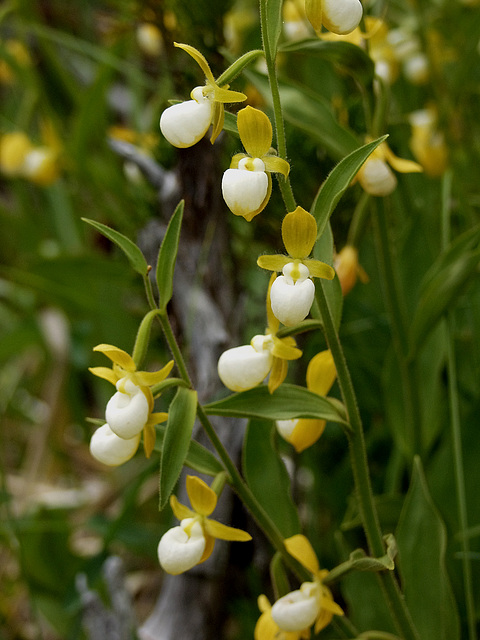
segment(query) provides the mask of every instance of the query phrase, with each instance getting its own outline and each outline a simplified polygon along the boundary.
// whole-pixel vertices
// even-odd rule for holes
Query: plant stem
[[[323,322],[326,339],[334,360],[337,373],[337,377],[352,430],[348,435],[350,453],[359,509],[370,552],[375,556],[380,557],[385,553],[383,538],[374,501],[370,478],[362,423],[352,382],[343,351],[333,320],[324,290],[323,284],[320,280],[317,290],[317,298]],[[397,582],[393,573],[388,570],[377,574],[394,621],[404,640],[419,640],[418,634],[414,626]]]

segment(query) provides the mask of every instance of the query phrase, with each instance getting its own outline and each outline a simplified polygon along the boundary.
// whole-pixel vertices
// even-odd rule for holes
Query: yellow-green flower
[[[230,90],[228,85],[219,86],[216,82],[206,59],[198,50],[187,44],[174,43],[174,45],[186,51],[197,63],[205,75],[206,81],[205,85],[194,88],[191,93],[191,100],[170,106],[162,114],[160,121],[160,129],[167,140],[174,146],[181,148],[193,146],[205,135],[210,125],[214,124],[210,140],[213,144],[223,128],[224,120],[224,104],[241,102],[246,99],[245,94]]]
[[[158,546],[158,556],[160,564],[167,573],[177,575],[208,559],[212,553],[216,539],[231,541],[249,541],[252,537],[245,531],[225,525],[208,517],[215,509],[217,502],[217,494],[202,480],[195,476],[187,476],[186,483],[187,492],[192,508],[187,507],[179,502],[175,496],[170,496],[170,504],[174,514],[180,521],[180,525],[167,531],[161,539]]]
[[[326,279],[333,279],[335,275],[334,269],[325,263],[308,257],[313,249],[317,235],[317,225],[314,217],[301,207],[297,207],[294,211],[287,214],[282,223],[282,236],[285,247],[289,255],[263,255],[258,258],[257,263],[261,268],[277,272],[282,271],[283,275],[278,277],[272,285],[271,290],[271,305],[273,313],[278,320],[287,326],[292,326],[300,322],[308,315],[314,298],[315,290],[311,277],[318,277]]]
[[[269,392],[273,393],[284,381],[288,371],[288,361],[300,358],[302,354],[301,350],[296,347],[296,343],[293,337],[278,338],[277,334],[279,327],[279,322],[272,312],[270,294],[275,275],[271,276],[266,301],[268,326],[265,335],[255,335],[249,344],[227,350],[220,357],[218,364],[218,370],[219,376],[225,386],[233,391],[245,391],[258,385],[269,375],[268,386]]]
[[[112,368],[102,367],[89,368],[91,373],[110,382],[116,387],[117,391],[107,403],[106,412],[106,422],[110,429],[116,436],[125,440],[136,439],[138,446],[139,434],[143,432],[145,454],[148,458],[152,453],[155,442],[155,425],[165,420],[169,415],[163,412],[153,413],[154,399],[151,387],[163,381],[169,374],[173,366],[173,360],[159,371],[154,372],[138,371],[133,358],[125,351],[109,344],[100,344],[95,347],[93,351],[99,351],[108,357],[113,363]],[[98,441],[98,447],[99,456],[104,447],[105,440]],[[132,455],[136,452],[134,448]]]
[[[248,222],[264,209],[270,197],[272,186],[271,173],[280,173],[287,178],[290,166],[287,161],[277,156],[271,147],[273,136],[272,126],[268,117],[260,110],[248,106],[238,112],[237,125],[240,137],[246,153],[239,153],[233,156],[229,169],[224,173],[222,181],[222,191],[225,202],[231,211],[236,215],[243,216]]]
[[[301,452],[315,443],[322,435],[326,425],[326,421],[318,419],[305,419],[278,420],[276,424],[277,429],[281,436],[288,442],[293,445],[297,453]],[[332,355],[329,350],[325,350],[313,357],[308,366],[306,376],[307,388],[311,391],[322,396],[326,396],[334,383],[336,376],[336,370]]]

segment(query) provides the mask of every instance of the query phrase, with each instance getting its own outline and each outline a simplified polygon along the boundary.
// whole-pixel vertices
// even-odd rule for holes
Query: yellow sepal
[[[194,518],[197,514],[192,510],[181,503],[177,500],[176,496],[172,495],[170,497],[170,505],[175,516],[178,520],[182,520],[186,518]]]
[[[295,449],[297,453],[300,453],[315,443],[322,435],[326,425],[326,420],[308,419],[299,419],[292,432],[289,437],[285,438]]]
[[[319,35],[322,30],[322,8],[323,0],[305,0],[305,12],[308,19],[312,26]]]
[[[168,413],[166,412],[158,412],[154,413],[151,413],[146,424],[154,426],[163,422],[167,420],[168,418]]]
[[[299,205],[294,211],[287,214],[283,220],[282,225],[282,237],[286,250],[292,258],[297,258],[302,259],[307,257],[311,252],[315,243],[317,235],[317,225],[314,217]]]
[[[291,555],[303,565],[312,575],[316,576],[319,571],[319,565],[317,557],[308,539],[303,534],[298,534],[284,540],[284,544],[289,554]]]
[[[264,161],[266,171],[274,173],[281,173],[285,178],[289,176],[290,167],[289,163],[281,157],[273,155],[267,155],[260,158]]]
[[[205,539],[206,543],[204,551],[200,560],[197,564],[200,564],[204,562],[209,558],[213,551],[215,543],[215,538],[211,536],[207,535],[205,535]]]
[[[272,273],[270,277],[267,291],[266,304],[266,310],[268,326],[268,331],[271,335],[275,336],[280,326],[280,322],[273,313],[271,306],[271,287],[277,276],[276,273]]]
[[[299,359],[302,355],[302,351],[296,347],[295,338],[289,337],[281,339],[274,336],[273,341],[274,343],[272,349],[272,353],[275,357],[284,359],[285,360],[294,360]]]
[[[141,385],[149,387],[161,382],[168,376],[172,369],[174,364],[174,360],[170,360],[161,370],[153,372],[139,371],[135,373],[135,378],[139,385]]]
[[[336,370],[332,355],[329,349],[319,353],[312,358],[307,368],[306,379],[308,389],[313,392],[324,397],[329,392],[336,378]]]
[[[291,262],[291,258],[287,256],[278,254],[274,255],[264,255],[260,256],[257,260],[257,265],[262,268],[271,271],[277,272],[281,272],[284,266],[290,262]]]
[[[102,367],[90,367],[88,370],[94,375],[110,382],[111,384],[116,385],[120,377],[112,368]]]
[[[223,540],[234,541],[247,541],[251,540],[250,534],[240,529],[228,526],[214,520],[207,519],[204,525],[207,533],[214,538]]]
[[[202,70],[209,84],[215,85],[214,77],[206,59],[199,51],[190,45],[175,42],[173,46],[180,48],[186,52],[195,60]]]
[[[396,156],[387,144],[383,143],[385,146],[384,152],[385,158],[391,166],[395,170],[400,173],[409,173],[422,172],[423,170],[422,166],[414,161],[400,158]]]
[[[288,364],[287,360],[274,356],[269,378],[268,383],[268,388],[270,395],[282,384],[286,377],[288,370]]]
[[[229,89],[227,84],[225,87],[220,87],[215,84],[213,90],[214,101],[222,104],[243,102],[247,99],[246,95],[240,92],[234,91]]]
[[[106,356],[113,362],[119,366],[126,371],[132,372],[136,370],[136,366],[134,360],[128,353],[121,349],[112,345],[106,344],[101,344],[94,347],[92,351],[98,351],[102,353]]]
[[[217,494],[202,480],[199,477],[188,475],[186,481],[186,486],[188,497],[193,508],[196,513],[203,516],[207,516],[211,514],[215,508],[217,503]]]
[[[222,131],[223,129],[225,113],[224,109],[223,104],[214,101],[213,105],[212,126],[212,131],[210,139],[211,144],[213,144]]]
[[[239,111],[237,117],[237,125],[241,141],[247,153],[253,157],[261,158],[269,152],[272,142],[273,134],[271,122],[266,114],[261,111],[250,106],[248,106]]]
[[[150,422],[146,422],[148,423],[144,426],[143,433],[143,443],[145,455],[147,459],[150,458],[152,452],[154,448],[156,439],[156,432],[153,424],[150,424]]]
[[[335,276],[335,272],[334,268],[327,264],[317,260],[308,258],[302,260],[303,264],[308,268],[311,277],[317,277],[329,280],[332,280]]]

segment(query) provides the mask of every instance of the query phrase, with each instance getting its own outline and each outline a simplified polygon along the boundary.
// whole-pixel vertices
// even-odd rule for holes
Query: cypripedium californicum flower
[[[153,413],[154,399],[151,386],[163,381],[169,374],[173,366],[173,360],[159,371],[154,372],[138,371],[133,358],[126,352],[112,345],[101,344],[93,348],[108,357],[113,363],[112,368],[102,367],[88,368],[93,374],[110,382],[116,387],[117,391],[107,403],[106,412],[106,424],[94,433],[90,447],[93,456],[105,464],[114,465],[121,464],[134,455],[139,443],[141,433],[143,432],[145,455],[149,457],[155,445],[155,425],[166,420],[169,414],[163,412]],[[117,438],[129,442],[129,446],[119,442]],[[110,431],[117,437],[113,437]]]
[[[136,31],[136,40],[141,51],[148,56],[155,57],[159,56],[162,52],[163,48],[163,41],[161,33],[158,27],[152,23],[145,22],[138,25]]]
[[[302,207],[297,207],[294,211],[287,214],[282,223],[282,236],[285,247],[289,255],[263,255],[258,258],[257,263],[261,268],[275,272],[282,271],[282,275],[273,282],[270,295],[273,314],[281,322],[287,326],[292,326],[302,321],[308,315],[314,298],[315,288],[311,277],[318,277],[331,280],[335,275],[334,269],[325,263],[308,257],[312,251],[317,238],[317,225],[314,217]]]
[[[291,592],[277,600],[272,607],[265,596],[259,596],[258,603],[262,614],[257,622],[254,635],[255,640],[297,640],[310,637],[310,627],[314,624],[314,631],[316,635],[330,623],[334,615],[343,615],[343,611],[339,605],[334,602],[331,591],[322,583],[329,571],[320,569],[317,557],[309,541],[305,536],[299,534],[284,540],[287,551],[297,560],[312,574],[312,581],[303,583],[298,590]]]
[[[170,496],[170,504],[174,514],[180,521],[180,526],[169,529],[160,540],[158,547],[158,556],[160,564],[165,571],[172,575],[177,575],[186,571],[208,559],[212,553],[216,539],[231,541],[251,541],[251,536],[245,531],[222,524],[207,517],[214,511],[218,499],[217,495],[204,481],[197,477],[188,475],[186,481],[187,492],[192,509],[180,503],[174,495]]]
[[[369,156],[358,172],[354,180],[358,181],[366,192],[373,196],[383,197],[392,193],[395,189],[397,185],[397,180],[390,167],[401,173],[423,172],[422,166],[413,161],[397,157],[392,151],[386,142],[382,142]]]
[[[233,156],[229,169],[224,173],[222,181],[222,191],[225,202],[231,211],[236,215],[243,216],[248,222],[264,209],[271,195],[272,183],[270,174],[277,172],[287,177],[290,169],[288,162],[274,154],[271,149],[273,134],[271,122],[264,112],[248,106],[238,112],[237,119],[238,132],[246,153],[239,153]]]
[[[300,358],[302,354],[301,350],[296,347],[296,343],[293,337],[278,338],[277,334],[279,327],[279,322],[272,312],[270,294],[275,275],[271,276],[266,301],[268,325],[265,335],[254,336],[249,344],[227,350],[220,357],[218,363],[218,374],[224,385],[231,390],[236,392],[248,390],[258,385],[269,375],[268,386],[269,392],[273,393],[284,381],[288,370],[288,361]]]
[[[369,277],[363,268],[359,263],[358,256],[358,250],[353,245],[347,245],[334,257],[334,267],[340,282],[343,296],[347,295],[355,285],[358,277],[362,283],[366,283],[369,281]]]
[[[430,108],[418,110],[410,114],[409,119],[412,129],[412,134],[410,140],[410,147],[414,156],[422,166],[426,174],[432,177],[438,177],[444,173],[448,164],[448,152],[443,133],[437,129],[437,118],[434,110]]]
[[[10,177],[24,178],[41,186],[49,185],[56,181],[59,176],[58,157],[59,153],[58,148],[51,146],[34,146],[25,133],[17,131],[4,134],[0,140],[0,171]]]
[[[333,33],[340,34],[346,34],[354,30],[359,24],[363,14],[363,8],[360,0],[305,0],[305,11],[308,19],[317,33],[321,34],[322,30],[322,26]]]
[[[205,85],[194,88],[191,93],[191,100],[172,105],[163,112],[160,121],[160,129],[167,140],[174,146],[180,148],[186,148],[194,145],[207,133],[210,124],[214,124],[210,140],[213,144],[223,128],[224,120],[224,104],[241,102],[246,99],[245,94],[230,90],[227,85],[219,86],[216,82],[206,59],[198,50],[187,44],[174,43],[174,45],[186,51],[197,63],[205,75],[206,81]]]
[[[298,454],[315,443],[322,435],[326,424],[326,420],[314,419],[305,419],[277,420],[276,424],[277,429],[281,436],[288,442],[293,445]],[[336,378],[336,370],[332,355],[329,350],[325,350],[313,357],[307,368],[306,378],[307,388],[311,391],[322,396],[326,396],[330,390]]]

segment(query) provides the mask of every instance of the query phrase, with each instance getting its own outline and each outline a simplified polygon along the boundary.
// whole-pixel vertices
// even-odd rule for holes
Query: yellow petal
[[[233,156],[231,160],[230,167],[228,168],[233,168],[237,169],[239,164],[240,160],[248,157],[247,154],[243,153],[238,153]]]
[[[168,419],[168,413],[164,412],[158,412],[156,413],[151,413],[148,419],[147,424],[147,425],[151,425],[154,426],[163,422]]]
[[[186,44],[178,43],[174,43],[174,46],[180,48],[189,54],[197,63],[201,68],[205,76],[210,84],[214,85],[215,83],[214,77],[206,59],[199,51],[190,45]]]
[[[315,443],[321,436],[325,428],[326,422],[325,420],[310,419],[299,419],[296,424],[293,431],[289,437],[285,438],[289,443],[293,445],[297,453],[300,453]]]
[[[236,103],[245,101],[248,97],[243,93],[231,90],[226,87],[220,87],[215,84],[213,90],[213,94],[215,102],[222,103]]]
[[[155,445],[156,436],[156,432],[154,426],[148,422],[144,425],[143,434],[143,441],[144,451],[147,458],[151,458],[150,457]]]
[[[250,534],[240,529],[228,526],[214,520],[207,519],[205,522],[205,529],[207,533],[217,539],[232,541],[247,541],[251,540]]]
[[[319,395],[325,396],[330,390],[336,378],[336,370],[332,355],[329,349],[319,353],[312,358],[307,368],[306,380],[308,389]]]
[[[282,236],[285,247],[291,257],[300,259],[305,258],[311,253],[317,237],[317,225],[314,217],[299,205],[294,211],[287,214],[283,220],[282,225]]]
[[[278,638],[279,628],[272,618],[270,610],[269,610],[262,613],[257,621],[254,631],[254,640],[275,640]]]
[[[265,165],[265,169],[270,172],[276,173],[280,173],[286,178],[288,175],[290,170],[290,166],[288,162],[282,158],[278,156],[271,155],[267,155],[262,157],[262,159]]]
[[[211,515],[217,504],[217,495],[205,482],[198,477],[189,475],[186,480],[186,486],[191,505],[196,513],[205,516]]]
[[[237,126],[242,143],[247,153],[254,157],[260,158],[268,153],[271,147],[273,134],[272,131],[272,126],[268,117],[261,111],[252,107],[248,106],[238,112],[237,119]]]
[[[282,384],[286,377],[288,370],[288,361],[281,358],[274,357],[272,366],[268,382],[268,388],[270,395]]]
[[[257,265],[262,268],[270,271],[281,272],[284,266],[292,261],[290,257],[278,254],[276,255],[264,255],[260,256],[257,260]]]
[[[195,512],[181,503],[177,500],[176,496],[172,495],[170,497],[170,505],[175,516],[180,521],[186,518],[193,518],[197,516]]]
[[[257,601],[258,607],[259,609],[262,613],[270,610],[271,606],[269,601],[267,597],[263,594],[262,594],[258,597]]]
[[[210,139],[211,144],[213,144],[222,131],[224,124],[224,118],[225,114],[223,105],[218,102],[214,102],[213,106],[212,125],[212,133]]]
[[[174,364],[174,360],[170,360],[161,370],[153,372],[140,371],[135,373],[135,378],[140,386],[145,386],[149,387],[161,382],[168,376],[172,369]]]
[[[279,321],[273,313],[271,306],[271,287],[277,276],[276,273],[272,273],[270,277],[267,291],[266,304],[266,309],[268,325],[268,332],[272,335],[276,335],[280,325]]]
[[[111,368],[103,367],[92,367],[88,369],[92,374],[108,381],[114,385],[117,383],[120,378],[118,374]]]
[[[197,564],[200,564],[208,559],[212,553],[214,548],[215,542],[215,538],[209,535],[205,535],[205,539],[206,543],[204,551],[200,560]]]
[[[384,153],[386,159],[393,169],[400,173],[422,172],[423,170],[421,165],[413,161],[405,159],[400,158],[394,154],[392,150],[384,142],[385,146]]]
[[[98,351],[102,353],[108,357],[111,361],[118,365],[123,369],[130,372],[136,371],[136,367],[135,363],[133,359],[128,353],[121,349],[112,345],[106,344],[101,344],[94,347],[93,351]]]
[[[317,277],[329,280],[332,280],[335,276],[335,270],[329,265],[318,260],[312,259],[303,259],[302,262],[308,269],[311,277]]]
[[[317,33],[321,33],[322,29],[322,8],[323,0],[305,0],[305,12],[310,23]]]
[[[302,355],[302,351],[295,346],[295,342],[293,338],[285,338],[281,339],[274,336],[274,344],[272,349],[272,353],[275,357],[284,359],[288,361],[293,360],[299,359]]]
[[[298,534],[284,540],[284,543],[288,553],[301,563],[304,567],[314,575],[318,573],[319,569],[319,565],[317,557],[308,539],[303,534]]]

